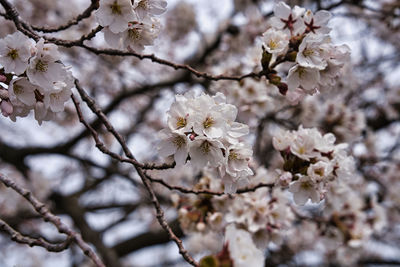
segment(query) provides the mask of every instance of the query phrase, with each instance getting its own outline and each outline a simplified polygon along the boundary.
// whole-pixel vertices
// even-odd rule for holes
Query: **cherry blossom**
[[[221,92],[212,97],[206,94],[195,96],[190,93],[184,95],[177,95],[176,100],[171,106],[167,113],[168,117],[167,121],[169,130],[164,129],[160,133],[161,140],[160,153],[164,156],[174,155],[175,160],[180,160],[178,165],[185,164],[187,156],[187,150],[189,151],[190,161],[192,166],[199,170],[207,166],[219,169],[220,177],[224,182],[227,192],[234,192],[239,184],[247,182],[247,177],[253,174],[252,170],[247,166],[252,154],[252,151],[249,146],[244,143],[239,139],[249,133],[249,129],[247,125],[235,121],[238,112],[236,107],[226,103],[226,98]],[[176,140],[182,140],[182,150],[179,151]]]
[[[306,176],[302,176],[299,180],[292,183],[289,188],[289,191],[293,193],[293,197],[296,204],[300,205],[304,205],[307,201],[310,198],[312,202],[317,203],[320,201],[320,195],[319,191],[318,184],[313,182],[310,177]]]
[[[192,160],[191,161],[193,165],[200,169],[204,167],[209,163],[211,167],[216,167],[223,162],[223,155],[221,149],[223,145],[220,141],[216,140],[209,139],[205,137],[197,137],[191,144],[189,154]]]
[[[326,42],[326,36],[320,35],[314,36],[316,35],[307,35],[303,40],[299,47],[299,52],[298,52],[296,60],[300,66],[322,70],[326,68],[327,64],[325,57],[325,51],[320,46]]]
[[[170,132],[169,130],[165,129],[159,132],[161,140],[162,139],[159,150],[160,156],[165,157],[170,155],[174,155],[174,159],[177,165],[184,165],[188,156],[189,148],[188,143],[189,141],[186,135],[174,132]]]
[[[312,94],[316,92],[315,88],[316,89],[318,85],[318,83],[320,79],[320,73],[318,69],[314,68],[309,68],[298,65],[294,65],[289,71],[287,79],[287,83],[290,91],[292,91],[297,88],[301,87],[305,91],[310,94]]]
[[[51,90],[56,82],[62,81],[67,78],[67,73],[66,69],[62,64],[58,62],[59,58],[58,56],[57,47],[53,44],[45,44],[42,38],[36,45],[37,50],[36,55],[29,60],[29,66],[27,70],[27,75],[30,81],[31,82],[47,90]]]
[[[229,244],[228,246],[229,254],[233,260],[234,266],[241,267],[250,266],[259,267],[264,266],[264,259],[262,251],[257,248],[252,241],[249,233],[241,229],[237,229],[234,225],[230,225],[226,228],[225,237],[225,241]]]
[[[136,18],[131,1],[132,0],[101,0],[99,9],[95,13],[97,19],[100,25],[104,27],[108,26],[111,32],[115,33],[119,33],[125,31],[128,27],[128,23]]]
[[[314,15],[311,10],[307,10],[304,14],[303,19],[304,19],[304,23],[306,26],[306,32],[311,33],[309,32],[316,34],[327,34],[329,33],[331,29],[330,28],[326,26],[328,22],[331,17],[331,13],[325,10],[321,10],[317,11]]]
[[[286,51],[288,47],[289,43],[289,36],[283,32],[282,31],[278,31],[273,28],[271,28],[264,33],[263,34],[263,41],[265,49],[270,53],[276,55],[284,54]]]
[[[32,51],[33,47],[33,41],[24,35],[20,32],[15,32],[14,34],[8,35],[3,39],[0,40],[0,64],[5,68],[5,72],[8,73],[14,72],[16,75],[20,75],[25,71],[28,66],[28,61],[31,56]]]
[[[160,15],[166,11],[167,3],[167,1],[163,0],[134,0],[134,2],[133,7],[135,11],[140,19],[144,19],[147,15],[148,16]]]
[[[301,32],[305,27],[301,17],[305,11],[305,9],[298,6],[296,6],[292,9],[282,1],[275,5],[273,10],[275,16],[271,20],[271,24],[275,27],[282,30],[289,30],[292,35],[296,35],[296,34]]]

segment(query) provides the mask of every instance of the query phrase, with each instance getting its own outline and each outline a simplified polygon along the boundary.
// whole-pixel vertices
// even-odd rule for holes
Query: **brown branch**
[[[215,81],[220,80],[225,80],[240,81],[246,78],[255,77],[262,77],[262,72],[258,73],[252,72],[242,75],[238,76],[226,75],[222,74],[216,75],[210,74],[206,72],[201,72],[186,64],[181,64],[172,62],[158,57],[153,54],[142,54],[132,51],[129,52],[112,49],[100,49],[83,44],[79,46],[97,55],[123,56],[132,56],[138,58],[142,60],[144,59],[148,59],[159,64],[164,65],[171,67],[176,70],[182,69],[188,71],[198,78],[203,78],[209,80]],[[65,46],[69,46],[69,43],[64,43],[60,42],[59,45]]]
[[[39,246],[45,248],[47,251],[52,252],[60,252],[69,248],[70,243],[71,245],[72,240],[71,238],[67,238],[64,242],[57,244],[53,244],[46,241],[42,238],[41,237],[36,239],[36,238],[31,237],[22,235],[22,234],[15,230],[4,221],[0,219],[0,230],[1,230],[7,233],[11,236],[11,240],[17,242],[17,243],[26,244],[30,246],[31,247],[35,246]]]
[[[92,228],[87,222],[85,218],[85,214],[86,210],[79,204],[79,198],[75,196],[63,196],[54,192],[51,197],[55,204],[57,209],[69,215],[72,219],[75,225],[80,231],[84,239],[93,244],[96,248],[98,252],[102,257],[106,265],[107,266],[118,267],[122,266],[116,253],[113,249],[108,247],[104,244],[100,233]]]
[[[77,24],[84,19],[89,18],[94,10],[96,10],[99,6],[99,0],[91,0],[91,2],[90,6],[75,18],[69,21],[65,24],[54,28],[38,27],[32,26],[32,29],[36,31],[40,31],[45,33],[49,33],[61,31],[67,29],[72,26]]]
[[[197,194],[195,195],[204,194],[215,195],[217,196],[226,195],[227,193],[220,191],[214,191],[206,189],[195,189],[187,188],[179,186],[171,185],[163,180],[161,179],[151,177],[149,174],[145,173],[146,177],[152,182],[160,184],[169,189],[178,191],[182,193],[189,194]],[[255,186],[243,188],[237,190],[236,194],[241,194],[251,192],[253,192],[260,188],[267,187],[271,188],[275,186],[273,183],[269,184],[264,183],[260,183]]]
[[[371,258],[363,258],[358,261],[359,266],[386,266],[391,265],[396,266],[400,266],[400,260],[392,259]]]
[[[31,192],[19,186],[15,182],[8,178],[4,175],[0,173],[0,180],[3,184],[12,189],[26,199],[33,207],[42,217],[45,221],[49,221],[57,228],[59,232],[65,234],[70,238],[76,242],[76,243],[81,249],[93,262],[96,266],[101,267],[106,267],[102,261],[87,243],[83,240],[81,235],[70,228],[60,220],[60,218],[51,213],[47,207],[33,196]]]
[[[99,49],[94,47],[88,46],[82,42],[91,38],[103,27],[99,26],[86,36],[85,35],[77,40],[65,40],[57,38],[53,38],[39,35],[35,33],[30,25],[20,19],[17,10],[6,0],[0,0],[0,2],[6,10],[6,18],[13,20],[15,25],[21,32],[37,41],[41,38],[43,38],[47,41],[65,47],[75,47],[73,46],[81,47],[97,55],[124,56],[132,56],[141,59],[148,59],[159,64],[168,66],[173,68],[176,70],[180,69],[188,71],[197,77],[215,81],[220,80],[227,80],[240,81],[246,78],[253,77],[260,77],[264,74],[262,72],[258,73],[251,72],[240,76],[233,76],[221,74],[217,75],[210,74],[206,72],[201,72],[186,64],[182,64],[176,63],[157,57],[153,54],[142,54],[132,51],[129,52],[111,49]]]
[[[147,164],[143,164],[137,161],[133,158],[129,158],[123,157],[109,150],[100,139],[98,134],[96,130],[84,119],[82,112],[79,106],[80,105],[73,94],[71,97],[77,111],[78,117],[80,121],[89,131],[92,135],[98,149],[105,154],[106,154],[118,161],[132,164],[143,169],[151,169],[160,170],[165,169],[174,168],[175,162],[171,164],[163,163],[165,164],[158,165],[154,163]],[[122,137],[112,126],[108,121],[103,112],[102,114],[106,119],[106,127],[110,132],[115,133],[118,137],[118,141],[124,149],[124,151],[130,151]],[[88,95],[83,91],[80,86],[78,90],[80,92],[82,91],[88,98]],[[101,110],[96,106],[97,111]],[[94,102],[92,99],[91,106]]]
[[[19,18],[19,15],[17,11],[13,5],[6,0],[0,0],[0,4],[2,5],[5,10],[6,14],[5,13],[5,18],[13,21],[17,29],[23,33],[24,34],[32,38],[37,41],[41,38],[38,35],[34,33],[33,29],[27,24]]]
[[[128,147],[122,137],[113,127],[106,116],[97,105],[93,99],[89,97],[85,91],[79,86],[79,83],[76,79],[75,83],[78,91],[83,99],[92,111],[94,113],[95,113],[105,126],[109,132],[111,132],[120,144],[125,154],[131,161],[143,183],[150,196],[151,201],[156,210],[156,217],[158,221],[161,226],[167,233],[170,239],[175,242],[178,247],[179,252],[186,261],[190,264],[194,266],[198,266],[198,263],[191,257],[187,251],[183,246],[182,241],[179,237],[177,237],[171,228],[165,220],[164,213],[159,202],[151,185],[151,181],[147,178],[142,169],[136,164],[135,166],[134,162],[138,163]],[[78,112],[78,116],[80,116],[80,120],[84,121],[81,112],[79,112],[79,106],[77,102],[73,97],[74,104]],[[95,146],[103,147],[100,142]],[[84,126],[88,126],[87,122]]]

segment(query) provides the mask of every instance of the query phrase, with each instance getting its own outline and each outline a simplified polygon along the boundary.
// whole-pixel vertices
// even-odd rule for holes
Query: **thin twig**
[[[1,230],[7,233],[11,236],[11,240],[12,240],[18,243],[25,244],[29,245],[31,247],[35,246],[39,246],[45,248],[47,251],[52,252],[60,252],[69,248],[69,246],[71,243],[72,239],[68,238],[64,241],[60,243],[56,244],[50,243],[46,241],[41,237],[39,238],[35,238],[27,236],[25,236],[19,232],[15,230],[9,225],[4,221],[0,219],[0,230]]]
[[[8,178],[4,175],[0,173],[0,180],[3,184],[12,189],[26,199],[42,217],[45,221],[49,221],[57,228],[59,232],[65,234],[73,240],[74,240],[84,253],[86,255],[90,258],[97,267],[106,267],[102,261],[89,245],[83,240],[81,235],[70,228],[60,220],[61,219],[50,212],[46,205],[37,200],[30,191],[19,186],[15,182]]]
[[[202,194],[217,195],[215,196],[227,195],[227,193],[220,191],[216,191],[205,189],[194,189],[171,185],[163,180],[161,179],[151,177],[148,173],[145,173],[146,177],[152,182],[160,184],[169,189],[178,191],[182,193],[189,194],[195,194],[197,195]],[[275,184],[274,184],[261,183],[251,187],[248,187],[237,190],[236,194],[241,194],[251,192],[253,192],[260,188],[267,187],[271,188],[275,186]]]
[[[78,102],[75,96],[73,94],[71,97],[77,111],[78,117],[81,123],[88,129],[92,136],[98,149],[105,154],[106,154],[118,161],[132,164],[133,165],[139,167],[143,169],[149,169],[160,170],[174,168],[175,166],[175,162],[170,164],[166,163],[158,165],[154,163],[143,164],[139,162],[132,158],[127,158],[119,155],[109,150],[102,141],[101,141],[97,132],[84,118]],[[108,128],[107,129],[113,133],[117,134],[119,136],[119,140],[120,144],[124,147],[124,151],[129,151],[128,147],[127,147],[126,143],[120,135],[112,126],[106,118]],[[88,95],[83,91],[81,87],[77,90],[80,92],[82,91],[88,98]],[[103,114],[105,117],[104,113]]]
[[[70,20],[66,24],[58,26],[54,28],[38,27],[32,26],[32,29],[36,31],[40,31],[45,33],[49,33],[56,32],[68,29],[72,26],[77,24],[84,19],[89,18],[94,10],[96,10],[99,6],[99,0],[91,0],[91,5],[75,18]]]
[[[99,26],[91,31],[88,35],[84,35],[79,39],[70,41],[51,37],[41,36],[34,32],[31,26],[19,18],[19,15],[15,8],[6,0],[0,0],[0,2],[6,10],[6,18],[13,21],[18,30],[37,41],[41,38],[43,38],[47,41],[65,47],[81,47],[97,55],[124,56],[132,56],[141,59],[148,59],[159,64],[168,66],[173,68],[176,70],[180,69],[188,71],[197,77],[215,81],[220,80],[227,80],[240,81],[246,78],[254,77],[260,77],[264,74],[261,72],[257,73],[253,72],[238,76],[233,76],[221,74],[217,75],[210,74],[206,72],[201,72],[186,64],[181,64],[172,62],[158,57],[153,54],[142,54],[132,51],[129,52],[112,49],[100,49],[86,45],[83,41],[93,38],[96,33],[103,28]]]
[[[156,217],[160,225],[167,233],[170,239],[177,244],[179,252],[187,262],[194,266],[198,266],[198,263],[192,258],[184,247],[181,239],[175,235],[171,228],[165,220],[164,213],[151,185],[150,181],[139,166],[140,162],[137,162],[130,150],[127,146],[125,141],[113,127],[106,116],[96,104],[94,100],[88,96],[86,92],[80,86],[78,81],[75,82],[78,91],[83,99],[89,107],[98,117],[106,127],[108,131],[110,131],[122,146],[125,154],[129,159],[138,173],[146,189],[150,195],[150,199],[156,210]],[[95,139],[97,147],[103,152],[113,157],[120,157],[120,156],[108,150],[98,137],[98,135],[84,119],[77,100],[74,96],[71,96],[77,111],[79,119],[90,131]],[[121,160],[121,162],[128,162],[125,160]]]

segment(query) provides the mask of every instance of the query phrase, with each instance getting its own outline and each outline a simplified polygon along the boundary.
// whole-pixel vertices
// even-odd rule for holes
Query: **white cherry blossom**
[[[251,237],[250,233],[246,231],[241,229],[237,229],[232,223],[226,227],[225,236],[225,240],[229,245],[228,247],[230,256],[233,261],[235,267],[246,267],[250,266],[255,267],[260,267],[264,266],[264,259],[263,252],[256,247]]]
[[[327,34],[329,33],[331,29],[330,28],[326,26],[331,17],[331,13],[325,10],[321,10],[317,11],[314,15],[311,10],[307,10],[304,14],[303,19],[304,19],[304,23],[306,26],[306,31],[307,33],[320,34]]]
[[[313,203],[318,203],[320,200],[320,194],[318,188],[318,184],[314,183],[311,179],[311,178],[307,176],[303,176],[297,181],[296,181],[289,186],[289,191],[293,193],[293,198],[296,204],[300,205],[304,205],[310,198]]]
[[[17,78],[12,80],[10,83],[8,91],[9,93],[9,97],[12,103],[15,105],[23,104],[27,106],[33,106],[36,102],[35,96],[35,92],[33,91],[37,90],[37,86],[36,86],[29,82],[27,78],[21,77],[22,78]]]
[[[119,33],[125,31],[128,27],[128,23],[136,19],[131,0],[101,0],[99,9],[96,11],[95,15],[100,25],[104,27],[108,26],[110,30],[114,33]]]
[[[244,143],[237,143],[229,146],[226,152],[226,172],[230,175],[234,177],[247,176],[253,175],[253,171],[248,167],[248,162],[253,152],[250,146]]]
[[[277,133],[273,136],[272,143],[274,148],[279,151],[282,151],[287,149],[290,148],[291,143],[293,142],[294,138],[293,134],[288,131],[285,131],[281,129],[279,129]]]
[[[171,106],[168,112],[167,111],[168,116],[167,123],[169,127],[172,131],[176,131],[182,133],[189,132],[193,126],[194,122],[194,117],[193,119],[194,111],[191,107],[190,104],[192,101],[183,96],[177,95],[176,100]]]
[[[159,136],[161,140],[159,148],[159,152],[160,156],[165,157],[172,155],[174,155],[174,159],[177,165],[180,166],[184,165],[188,156],[189,148],[189,141],[186,135],[177,133],[176,132],[172,132],[168,129],[165,129],[159,132]]]
[[[29,64],[27,71],[27,75],[30,81],[31,82],[47,90],[51,90],[56,82],[62,81],[66,79],[67,75],[67,71],[63,64],[58,62],[59,60],[56,46],[52,44],[45,44],[43,38],[36,44],[37,51],[36,55],[30,59]],[[54,50],[54,54],[50,52]]]
[[[318,163],[312,164],[310,165],[307,170],[307,175],[316,182],[319,182],[323,180],[331,174],[333,170],[333,167],[331,163],[329,162],[321,161],[316,162]]]
[[[277,55],[284,54],[288,48],[289,42],[289,36],[285,33],[281,31],[278,31],[273,28],[269,28],[264,34],[263,32],[263,43],[266,50],[268,52],[274,55]]]
[[[193,129],[196,134],[201,135],[205,135],[211,138],[217,138],[222,137],[225,131],[225,121],[223,115],[216,110],[216,107],[208,111],[201,112],[197,113],[194,119],[194,124]]]
[[[133,7],[139,18],[142,20],[147,16],[149,16],[160,15],[166,11],[167,3],[167,1],[163,0],[134,0],[134,2]]]
[[[350,62],[350,49],[347,45],[335,46],[336,47],[331,46],[331,49],[327,49],[324,47],[328,45],[323,45],[323,49],[327,50],[327,65],[325,69],[320,71],[320,79],[319,84],[327,86],[325,85],[333,86],[336,82],[337,77],[339,76],[342,69],[345,63]]]
[[[295,89],[300,87],[305,90],[308,94],[314,94],[318,85],[318,83],[320,79],[320,73],[318,69],[305,67],[296,64],[296,65],[292,67],[289,71],[287,79],[287,83],[288,85],[289,91],[293,91]]]
[[[187,156],[187,150],[188,148],[190,159],[190,163],[197,171],[207,166],[217,172],[224,183],[226,191],[234,193],[238,185],[246,184],[248,181],[247,177],[253,174],[252,170],[248,166],[248,162],[253,152],[250,147],[241,142],[240,138],[249,133],[249,126],[235,121],[238,111],[236,107],[226,103],[226,98],[221,92],[212,97],[204,93],[197,96],[190,91],[184,95],[176,95],[175,101],[167,112],[168,116],[167,122],[168,126],[168,130],[162,130],[160,133],[162,155],[167,156],[174,155],[176,162],[178,150],[174,144],[175,136],[184,137],[186,138],[185,155],[180,158],[180,163],[185,164]]]
[[[49,108],[50,108],[52,112],[60,112],[64,110],[64,106],[65,102],[69,100],[71,96],[72,92],[71,91],[71,87],[67,86],[64,82],[61,86],[63,88],[57,91],[53,91],[49,93]]]
[[[278,29],[283,30],[289,31],[292,35],[296,35],[304,31],[305,27],[302,17],[301,17],[305,11],[305,9],[298,6],[296,6],[292,9],[282,1],[275,5],[273,10],[274,12],[274,16],[271,20],[272,26]]]
[[[160,25],[158,20],[152,18],[142,22],[136,22],[130,23],[128,29],[122,33],[122,41],[123,47],[139,52],[143,50],[145,46],[153,45],[154,40],[157,36],[160,30]]]
[[[295,138],[290,146],[290,151],[295,155],[300,158],[309,161],[311,157],[312,158],[318,156],[318,152],[314,151],[315,146],[314,137],[307,134],[303,134],[301,135],[296,135]]]
[[[33,41],[24,35],[20,32],[15,32],[14,34],[8,35],[3,39],[0,39],[0,64],[3,66],[6,73],[9,73],[13,72],[17,75],[23,74],[28,66],[28,61],[31,56],[31,52],[33,48]]]
[[[299,47],[299,51],[297,54],[296,61],[300,66],[310,68],[315,68],[321,70],[325,69],[327,65],[326,58],[326,51],[321,47],[324,43],[328,41],[327,37],[322,35],[307,35],[302,41]]]
[[[213,167],[218,167],[223,161],[223,155],[221,149],[223,145],[220,141],[216,140],[208,139],[205,137],[197,137],[191,144],[189,151],[189,154],[191,158],[191,162],[193,166],[197,167],[199,169],[205,167],[208,163]]]

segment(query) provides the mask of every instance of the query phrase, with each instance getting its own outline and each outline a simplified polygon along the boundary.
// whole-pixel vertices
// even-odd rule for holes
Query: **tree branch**
[[[6,186],[11,188],[27,200],[42,217],[45,221],[49,221],[57,228],[59,232],[65,234],[73,240],[74,240],[84,253],[86,255],[90,258],[97,267],[105,267],[104,263],[101,260],[88,244],[82,239],[81,235],[70,228],[60,220],[60,218],[51,213],[44,203],[42,203],[35,198],[30,191],[19,186],[15,182],[8,178],[4,175],[0,173],[0,181]]]
[[[69,21],[65,24],[54,28],[38,27],[32,26],[32,29],[36,31],[40,31],[45,33],[49,33],[56,32],[68,29],[69,28],[74,25],[76,25],[81,21],[84,19],[89,18],[94,10],[96,10],[99,6],[99,0],[91,0],[91,5],[75,18]]]
[[[4,221],[0,218],[0,230],[1,230],[7,233],[11,236],[11,240],[12,240],[18,243],[25,244],[29,245],[31,247],[35,246],[39,246],[45,248],[47,251],[52,252],[60,252],[67,249],[71,243],[72,240],[69,236],[64,242],[57,244],[53,244],[46,241],[42,238],[41,237],[36,239],[31,237],[22,235],[22,234],[15,230]]]
[[[180,253],[185,260],[189,263],[194,266],[198,266],[198,263],[191,257],[183,246],[182,240],[177,237],[170,227],[166,221],[164,217],[164,213],[151,185],[151,183],[144,173],[141,167],[133,162],[137,162],[135,158],[126,144],[122,137],[113,127],[106,116],[96,104],[94,100],[88,96],[86,92],[79,86],[79,83],[76,79],[75,83],[78,91],[83,99],[89,107],[97,116],[102,122],[110,133],[115,137],[120,144],[126,156],[130,159],[150,196],[151,201],[156,210],[156,217],[159,223],[162,227],[168,234],[169,238],[174,241],[177,245]],[[79,115],[79,105],[74,97],[73,100]],[[99,142],[99,147],[102,147],[100,143]],[[98,145],[96,142],[96,146]],[[82,116],[79,117],[83,118]]]

